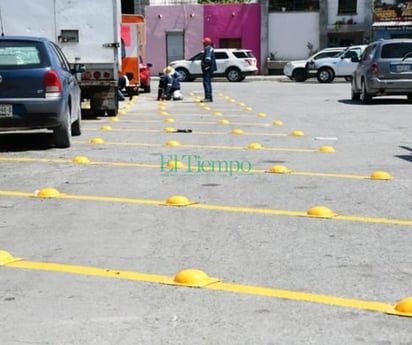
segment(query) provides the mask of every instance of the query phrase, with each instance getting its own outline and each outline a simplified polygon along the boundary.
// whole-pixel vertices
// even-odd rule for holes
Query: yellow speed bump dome
[[[286,167],[287,166],[279,165],[275,165],[270,168],[269,172],[272,173],[284,174],[291,173],[291,170]]]
[[[215,113],[214,111],[214,116],[218,117],[222,116],[222,113],[218,111],[216,111]]]
[[[215,283],[219,281],[219,279],[210,277],[204,272],[200,270],[196,269],[188,269],[180,271],[176,274],[173,280],[174,284],[182,285],[190,287],[203,287]]]
[[[21,260],[21,258],[17,258],[12,256],[9,252],[1,250],[0,251],[0,266],[6,265],[16,261]]]
[[[88,157],[84,156],[77,156],[72,159],[72,161],[73,163],[84,164],[90,163],[90,159],[89,161]]]
[[[319,151],[325,153],[331,153],[335,152],[335,149],[331,146],[324,146],[320,147]]]
[[[276,126],[282,126],[283,125],[283,121],[278,120],[274,120],[276,121],[273,121],[273,125]]]
[[[101,127],[101,130],[108,131],[112,130],[112,127],[108,125],[105,125]]]
[[[178,195],[174,195],[176,196],[172,196],[167,199],[165,204],[169,206],[186,206],[191,205],[197,203],[190,201],[186,196]]]
[[[119,110],[118,113],[120,115],[125,115],[126,113],[126,111],[124,110]]]
[[[176,121],[172,118],[168,118],[163,121],[169,123],[173,123]]]
[[[51,198],[58,197],[60,196],[60,192],[57,189],[53,188],[45,188],[36,192],[36,196],[38,197],[45,198]]]
[[[169,113],[166,111],[161,111],[160,114],[162,116],[169,116]]]
[[[164,128],[164,131],[168,133],[175,132],[176,132],[176,129],[172,127],[168,127]]]
[[[251,111],[254,109],[251,107],[245,107],[245,109],[244,107],[245,111]]]
[[[307,215],[314,217],[323,218],[331,218],[337,215],[328,208],[323,206],[316,206],[311,208],[307,211]]]
[[[233,129],[232,132],[232,134],[239,135],[244,134],[244,131],[241,129]]]
[[[267,114],[263,112],[259,112],[257,115],[257,117],[264,118],[268,115]]]
[[[304,136],[304,135],[303,131],[297,130],[294,131],[290,134],[293,136]]]
[[[370,177],[371,179],[384,180],[388,180],[392,179],[392,177],[388,172],[382,171],[376,171],[372,173]]]
[[[170,160],[167,165],[168,168],[184,168],[184,164],[180,161],[172,160]]]
[[[90,143],[93,144],[103,144],[105,141],[101,138],[94,138],[90,140]]]
[[[118,117],[111,117],[110,120],[112,122],[119,122],[120,121]]]
[[[251,143],[248,145],[248,149],[255,150],[259,150],[263,148],[263,145],[259,143]]]
[[[166,142],[166,146],[181,146],[181,143],[179,141],[173,140],[168,141]]]
[[[226,125],[230,123],[229,120],[224,119],[220,119],[222,120],[219,120],[219,124],[224,125]]]
[[[394,308],[394,312],[397,314],[404,316],[408,316],[412,317],[412,296],[403,299],[396,304]]]

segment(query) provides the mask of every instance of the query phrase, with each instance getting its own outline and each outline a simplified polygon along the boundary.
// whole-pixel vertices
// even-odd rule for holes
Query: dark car
[[[53,140],[56,147],[65,148],[71,146],[71,135],[77,136],[81,134],[81,92],[76,77],[77,70],[72,69],[60,48],[48,39],[39,37],[3,36],[0,39],[0,131],[7,131],[48,129],[53,131]]]
[[[369,103],[373,97],[389,95],[403,95],[407,96],[408,100],[412,100],[412,39],[389,39],[376,41],[368,45],[361,57],[352,61],[359,62],[353,74],[351,86],[351,94],[352,100],[361,100],[362,103]]]

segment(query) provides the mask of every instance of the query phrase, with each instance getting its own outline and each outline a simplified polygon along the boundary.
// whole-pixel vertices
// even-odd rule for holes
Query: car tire
[[[368,94],[366,83],[363,81],[362,80],[361,86],[361,90],[360,99],[363,104],[369,104],[371,102],[372,98],[371,94],[369,92]]]
[[[351,85],[351,99],[354,101],[359,101],[360,99],[360,93],[355,91],[356,90],[355,87],[354,80],[352,80]]]
[[[61,148],[67,148],[71,146],[71,126],[70,111],[68,106],[67,105],[67,110],[62,121],[59,126],[58,126],[53,129],[53,141],[56,147]]]
[[[234,67],[230,67],[226,72],[226,77],[229,82],[239,82],[243,80],[242,77],[242,75],[239,69]]]
[[[76,121],[72,123],[71,128],[71,135],[74,136],[80,136],[81,134],[81,106],[79,103],[78,110],[78,117]]]
[[[293,71],[293,77],[296,82],[305,82],[307,78],[307,72],[306,70],[302,68],[298,68]]]
[[[320,68],[317,73],[317,78],[320,84],[321,83],[331,83],[334,79],[334,73],[332,69],[328,67],[322,67],[324,68]]]
[[[184,68],[176,68],[176,71],[180,73],[181,75],[181,80],[182,82],[186,82],[191,81],[190,78],[191,80],[190,74],[188,70]]]

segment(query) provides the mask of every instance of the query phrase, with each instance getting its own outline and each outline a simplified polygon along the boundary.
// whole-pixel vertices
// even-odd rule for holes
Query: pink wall
[[[198,52],[202,50],[203,26],[203,5],[177,5],[175,6],[145,6],[146,30],[146,61],[153,64],[152,71],[152,75],[157,75],[167,65],[166,40],[166,35],[167,31],[180,30],[184,30],[184,52],[185,58],[189,58]]]
[[[153,75],[157,75],[166,65],[166,35],[167,31],[180,30],[184,30],[184,57],[189,58],[203,49],[202,41],[203,37],[208,36],[214,41],[215,47],[219,47],[219,40],[222,38],[241,38],[243,48],[251,49],[258,60],[258,66],[260,66],[260,4],[211,4],[209,5],[184,5],[162,6],[145,6],[146,32],[146,62],[153,63],[152,72]]]
[[[242,44],[241,48],[252,50],[258,61],[257,65],[260,66],[260,44],[261,32],[260,27],[261,19],[260,4],[209,4],[204,6],[204,34],[212,39],[216,48],[219,48],[219,40],[222,38],[241,38]]]

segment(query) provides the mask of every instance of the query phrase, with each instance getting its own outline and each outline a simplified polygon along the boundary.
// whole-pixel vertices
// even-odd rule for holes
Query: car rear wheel
[[[188,70],[184,68],[176,68],[176,71],[180,73],[181,75],[181,81],[186,82],[191,81],[191,79],[190,74]]]
[[[361,89],[360,99],[363,104],[369,104],[372,98],[371,94],[368,93],[366,84],[363,80],[362,82]]]
[[[325,68],[320,68],[317,73],[317,78],[320,83],[331,83],[334,79],[334,75],[333,70],[327,67],[323,67]]]
[[[226,78],[231,82],[239,82],[243,80],[242,77],[242,75],[239,69],[237,68],[231,67],[233,68],[229,68],[226,73]]]
[[[293,78],[294,78],[296,82],[302,82],[306,81],[307,77],[307,73],[305,69],[301,68],[297,69],[293,72]]]
[[[71,126],[71,132],[72,136],[80,136],[81,134],[81,105],[79,104],[77,112],[78,114],[78,118]]]
[[[356,87],[354,81],[355,80],[352,80],[351,87],[351,99],[354,101],[359,101],[360,99],[360,93],[356,91]]]
[[[53,140],[56,147],[61,148],[66,148],[70,147],[71,143],[71,128],[70,111],[68,107],[67,106],[67,110],[64,116],[63,120],[59,126],[53,129]]]

